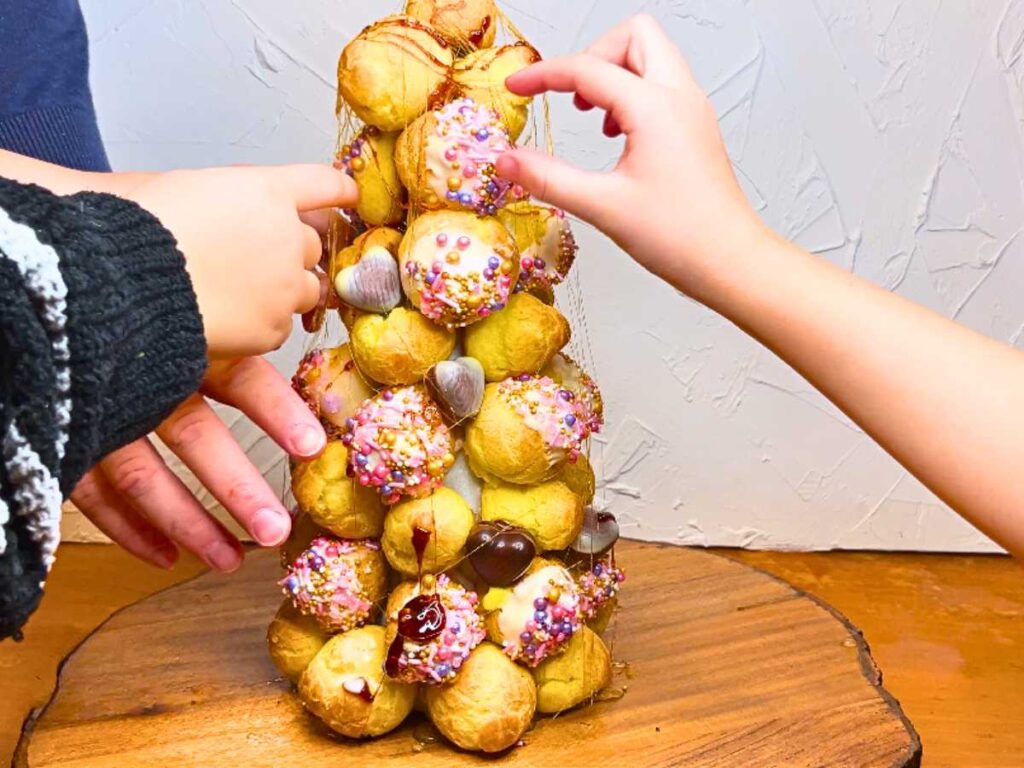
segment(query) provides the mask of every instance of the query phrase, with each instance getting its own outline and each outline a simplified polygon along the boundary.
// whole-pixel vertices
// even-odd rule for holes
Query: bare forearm
[[[722,266],[706,302],[766,345],[810,381],[927,486],[978,527],[1019,556],[1024,556],[1024,407],[1024,354],[972,331],[780,241],[771,238],[757,253]]]
[[[58,195],[68,195],[83,191],[104,192],[125,197],[129,192],[152,175],[147,173],[93,173],[74,170],[48,163],[4,150],[0,150],[0,176],[25,184],[30,183],[41,186]]]

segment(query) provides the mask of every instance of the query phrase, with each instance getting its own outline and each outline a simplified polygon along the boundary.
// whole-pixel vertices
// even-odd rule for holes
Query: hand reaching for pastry
[[[643,266],[698,299],[704,299],[718,255],[757,246],[768,234],[748,203],[736,179],[724,146],[713,107],[694,79],[682,55],[655,20],[643,14],[626,21],[597,40],[581,54],[541,61],[507,78],[507,87],[514,93],[530,97],[549,91],[573,93],[576,107],[587,112],[595,107],[604,111],[604,133],[610,137],[625,135],[625,146],[615,168],[607,173],[588,172],[536,150],[521,148],[499,157],[497,170],[502,177],[518,183],[539,198],[578,216],[604,231]]]
[[[242,410],[293,458],[308,459],[318,454],[327,442],[322,427],[285,379],[264,359],[245,356],[263,353],[279,346],[291,331],[295,313],[309,311],[321,300],[321,278],[310,271],[322,256],[321,236],[327,227],[326,207],[352,204],[356,195],[352,180],[327,166],[288,166],[277,168],[233,168],[134,175],[115,191],[147,207],[177,238],[196,292],[212,361],[200,391],[181,404],[155,432],[257,543],[270,547],[281,543],[290,531],[290,518],[281,501],[207,402],[206,397]],[[136,556],[162,567],[172,566],[182,546],[219,571],[234,571],[242,561],[242,548],[237,538],[207,512],[145,437],[108,455],[81,480],[70,498],[99,529]]]
[[[321,233],[308,223],[316,210],[354,205],[358,195],[354,180],[329,166],[293,165],[274,167],[238,167],[169,172],[148,177],[125,195],[155,215],[177,240],[196,294],[211,359],[227,359],[262,354],[280,346],[292,331],[294,315],[310,311],[321,299],[321,282],[313,270],[322,257]]]
[[[204,398],[234,406],[247,415],[293,458],[308,459],[322,451],[326,439],[321,425],[287,382],[267,360],[252,357],[212,363],[200,391],[181,404],[155,432],[257,542],[268,547],[281,543],[290,531],[290,518],[281,501]],[[148,439],[143,438],[109,455],[81,479],[70,499],[98,528],[131,553],[158,566],[168,568],[177,560],[179,545],[198,556],[214,569],[233,572],[242,562],[242,549],[239,540],[201,506],[181,480],[171,471]]]

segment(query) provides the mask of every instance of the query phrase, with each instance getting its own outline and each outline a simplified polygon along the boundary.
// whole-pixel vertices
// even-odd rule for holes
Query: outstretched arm
[[[643,266],[746,330],[797,370],[951,507],[1017,556],[1024,553],[1024,355],[844,271],[789,244],[763,226],[741,193],[724,148],[714,112],[678,51],[653,19],[638,17],[613,30],[581,55],[541,62],[509,78],[508,88],[526,96],[548,91],[574,93],[579,109],[603,108],[607,136],[626,134],[625,150],[615,169],[607,174],[588,173],[527,149],[501,158],[498,171],[549,202],[574,213],[606,232]]]

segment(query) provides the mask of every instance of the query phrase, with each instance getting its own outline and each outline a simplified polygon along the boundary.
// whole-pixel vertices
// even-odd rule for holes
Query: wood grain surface
[[[916,766],[920,760],[920,742],[896,703],[880,685],[878,673],[858,633],[817,601],[760,571],[706,552],[624,541],[619,555],[630,575],[610,638],[619,666],[607,701],[553,718],[540,719],[523,746],[496,759],[503,764],[521,766],[578,765],[679,766]],[[14,763],[19,766],[281,766],[297,760],[309,767],[414,758],[417,768],[494,762],[452,750],[414,720],[384,739],[359,743],[333,738],[308,716],[268,661],[264,630],[280,599],[273,583],[278,567],[273,553],[257,553],[231,581],[205,575],[155,595],[116,614],[88,638],[64,663],[55,695],[36,721],[27,723]]]

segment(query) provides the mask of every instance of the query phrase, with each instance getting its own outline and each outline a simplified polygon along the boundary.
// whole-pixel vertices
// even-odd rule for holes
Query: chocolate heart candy
[[[338,296],[345,304],[368,312],[385,313],[393,309],[401,302],[402,294],[398,265],[395,259],[387,249],[378,246],[368,249],[358,263],[343,269],[337,274],[334,283]]]
[[[587,507],[582,528],[575,541],[570,545],[570,549],[575,553],[588,556],[598,556],[607,552],[612,548],[619,538],[619,527],[615,516],[609,512],[597,512],[591,507]]]
[[[477,414],[481,406],[484,392],[485,380],[483,368],[474,357],[461,357],[455,360],[442,361],[429,368],[423,383],[446,419],[452,423],[458,423]]]
[[[499,587],[509,586],[522,576],[534,558],[537,550],[534,540],[526,531],[503,520],[478,523],[472,530],[466,542],[469,561],[479,576],[489,585]]]
[[[446,625],[446,614],[443,606],[437,594],[426,595],[422,594],[413,598],[400,609],[398,616],[398,634],[407,639],[422,643],[434,638],[442,633]]]

